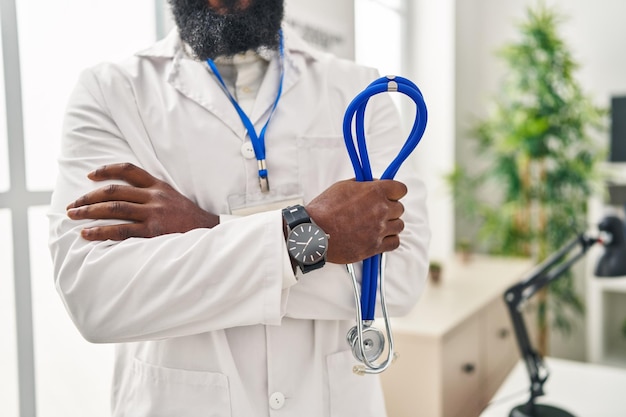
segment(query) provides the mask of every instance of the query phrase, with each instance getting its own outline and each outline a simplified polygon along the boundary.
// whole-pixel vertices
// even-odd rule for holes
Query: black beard
[[[284,12],[284,0],[253,0],[250,6],[242,10],[232,1],[224,2],[229,12],[225,14],[219,14],[210,8],[207,0],[168,0],[182,40],[190,46],[197,58],[202,60],[213,59],[219,56],[229,56],[263,47],[271,49],[278,49],[279,43],[279,32]]]

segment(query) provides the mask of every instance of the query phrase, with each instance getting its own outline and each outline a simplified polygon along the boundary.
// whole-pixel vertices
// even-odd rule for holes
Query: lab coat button
[[[270,407],[275,410],[281,409],[284,405],[285,401],[285,397],[283,393],[279,392],[276,392],[270,395],[269,401]]]
[[[241,149],[241,153],[245,159],[254,159],[255,157],[254,149],[252,144],[251,141],[246,141],[242,144]]]

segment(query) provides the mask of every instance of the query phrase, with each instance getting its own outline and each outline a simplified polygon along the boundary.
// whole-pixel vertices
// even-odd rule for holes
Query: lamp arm
[[[543,386],[549,375],[548,371],[540,354],[533,348],[521,310],[523,304],[542,288],[560,277],[575,263],[586,254],[590,247],[594,245],[599,240],[582,234],[566,244],[542,263],[523,280],[507,289],[504,294],[504,299],[509,312],[521,356],[525,363],[531,384],[530,388],[531,394],[528,404],[534,404],[534,399],[544,394]],[[576,248],[581,248],[576,254],[566,257]]]

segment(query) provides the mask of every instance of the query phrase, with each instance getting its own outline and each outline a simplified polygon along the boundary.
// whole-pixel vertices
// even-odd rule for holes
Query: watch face
[[[327,236],[319,227],[311,223],[303,223],[294,227],[291,231],[288,238],[287,245],[290,255],[299,262],[305,265],[311,265],[316,263],[323,259],[327,249]]]

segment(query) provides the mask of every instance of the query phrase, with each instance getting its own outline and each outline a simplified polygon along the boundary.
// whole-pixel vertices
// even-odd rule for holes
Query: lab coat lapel
[[[231,102],[219,85],[209,72],[204,63],[193,60],[185,56],[183,51],[180,49],[174,57],[172,69],[168,77],[168,82],[182,94],[195,102],[213,114],[234,132],[237,136],[241,138],[245,137],[246,132],[240,118]]]
[[[252,122],[256,125],[260,122],[264,124],[274,104],[278,91],[280,80],[280,60],[275,56],[270,62],[254,104],[252,114],[250,117]],[[284,59],[285,71],[282,92],[283,96],[296,84],[300,77],[300,70],[294,60],[287,54]],[[277,108],[280,109],[280,100]]]

